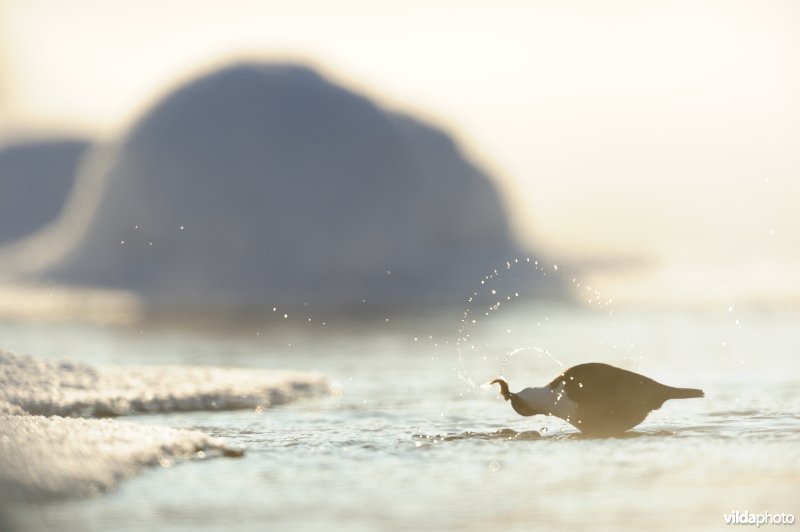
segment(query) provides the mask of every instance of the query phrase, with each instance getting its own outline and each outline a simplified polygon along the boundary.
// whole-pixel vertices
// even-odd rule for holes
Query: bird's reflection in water
[[[643,437],[657,437],[674,436],[678,433],[667,430],[659,430],[651,432],[641,431],[629,431],[619,434],[608,436],[598,436],[588,435],[578,432],[573,432],[556,436],[554,437],[561,439],[588,440],[604,440],[633,439]]]
[[[641,431],[630,431],[610,437],[589,436],[579,432],[563,432],[547,436],[535,430],[525,431],[518,431],[508,428],[504,428],[489,432],[467,431],[455,434],[434,435],[416,434],[412,436],[418,446],[427,443],[435,443],[468,440],[516,440],[520,441],[543,440],[566,440],[631,439],[643,437],[660,437],[677,435],[674,431],[660,430],[651,432]]]

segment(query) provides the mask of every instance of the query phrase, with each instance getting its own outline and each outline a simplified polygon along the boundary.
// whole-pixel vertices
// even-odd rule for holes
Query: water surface
[[[13,515],[32,529],[87,530],[284,530],[506,529],[511,530],[587,528],[625,530],[686,528],[704,530],[724,527],[723,514],[736,510],[800,513],[800,332],[796,315],[724,308],[702,312],[600,312],[574,308],[522,306],[478,320],[460,333],[458,312],[402,319],[391,315],[356,325],[334,320],[325,324],[289,318],[285,327],[255,323],[233,328],[127,328],[75,325],[1,324],[0,340],[5,348],[46,358],[70,358],[97,365],[192,364],[313,370],[327,374],[338,390],[333,395],[260,411],[202,412],[133,416],[138,422],[196,429],[247,447],[245,458],[198,460],[146,471],[111,492],[91,497],[16,508]],[[671,385],[704,388],[707,398],[668,402],[625,438],[588,440],[557,418],[519,418],[494,390],[477,386],[504,372],[513,389],[546,383],[564,367],[587,361],[603,361],[640,372]]]

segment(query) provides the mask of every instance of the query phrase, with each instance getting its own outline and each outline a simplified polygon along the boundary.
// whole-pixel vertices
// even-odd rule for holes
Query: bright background
[[[450,130],[474,159],[492,172],[507,199],[519,238],[579,269],[583,277],[617,300],[661,304],[789,303],[800,302],[800,45],[800,2],[760,0],[553,2],[548,1],[438,2],[310,1],[0,0],[0,141],[31,134],[114,135],[172,87],[201,72],[235,59],[298,60],[322,70],[326,75],[393,108],[412,112]]]

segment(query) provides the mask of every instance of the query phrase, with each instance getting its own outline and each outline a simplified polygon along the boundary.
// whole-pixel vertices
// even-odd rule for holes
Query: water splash
[[[494,284],[515,268],[522,267],[533,268],[544,277],[548,274],[538,260],[527,257],[523,259],[516,258],[505,261],[505,268],[491,270],[479,281],[479,285],[466,300],[466,306],[462,316],[455,343],[458,365],[454,369],[460,381],[466,385],[470,392],[474,392],[483,387],[485,383],[478,385],[470,375],[466,367],[465,352],[478,354],[481,350],[472,340],[471,330],[483,321],[489,319],[496,313],[508,307],[511,302],[519,300],[520,294],[518,290],[502,290]],[[555,358],[547,349],[536,346],[524,346],[506,352],[501,364],[500,376],[504,374],[509,358],[517,353],[530,350],[547,356],[563,367],[562,363]],[[505,328],[506,334],[511,334],[511,328]],[[557,266],[553,264],[553,269],[558,270]],[[483,361],[487,357],[483,355]]]
[[[543,354],[557,364],[563,369],[564,364],[549,351],[546,349],[535,346],[523,346],[507,352],[500,367],[500,375],[504,375],[505,373],[506,366],[511,357],[521,352],[530,351],[536,352],[540,358]]]
[[[562,372],[565,364],[547,347],[535,339],[521,338],[520,345],[496,349],[484,340],[480,341],[478,329],[502,311],[506,310],[520,300],[519,287],[500,282],[503,277],[512,275],[514,270],[520,268],[532,268],[544,279],[549,273],[557,275],[568,283],[571,278],[573,297],[586,308],[603,314],[612,319],[611,328],[616,330],[617,326],[613,305],[614,301],[589,284],[580,282],[578,278],[568,276],[568,268],[529,257],[522,259],[516,258],[505,262],[505,268],[489,270],[483,278],[478,280],[476,288],[466,299],[466,304],[458,330],[455,346],[458,362],[454,369],[459,379],[471,393],[478,391],[487,376],[482,374],[479,385],[468,370],[468,361],[490,361],[493,357],[499,361],[499,371],[495,375],[505,376],[512,358],[521,353],[535,353],[538,358],[553,361]],[[613,345],[615,359],[623,353],[617,349],[622,345],[632,350],[635,346],[630,342],[613,341],[608,344],[601,342],[600,347],[606,349]],[[537,328],[531,327],[534,332],[550,323],[550,315],[530,320]],[[505,324],[498,329],[498,334],[512,335],[515,327]],[[641,358],[630,355],[622,358],[629,359],[634,369],[640,369]],[[486,349],[504,354],[486,355]]]

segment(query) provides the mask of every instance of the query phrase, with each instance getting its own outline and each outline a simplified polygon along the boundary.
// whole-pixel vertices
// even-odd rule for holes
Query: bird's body
[[[641,423],[651,411],[660,408],[665,401],[670,399],[704,397],[702,390],[667,386],[642,375],[601,363],[588,363],[575,366],[565,371],[543,387],[528,387],[517,393],[510,393],[505,379],[495,379],[492,383],[501,385],[501,396],[510,401],[515,411],[524,416],[541,414],[559,416],[589,436],[611,436],[618,435]]]

